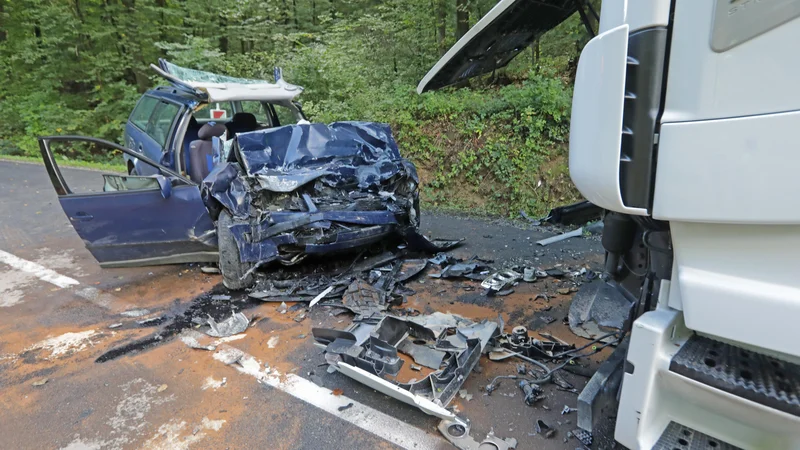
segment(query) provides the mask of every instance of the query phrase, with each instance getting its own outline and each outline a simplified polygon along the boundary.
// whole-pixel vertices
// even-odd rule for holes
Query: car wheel
[[[253,266],[253,263],[245,263],[241,262],[238,246],[229,228],[233,223],[232,217],[228,211],[223,210],[218,217],[217,226],[217,231],[219,254],[219,265],[223,279],[223,283],[228,289],[237,290],[243,289],[250,286],[253,281],[253,273],[248,273]]]

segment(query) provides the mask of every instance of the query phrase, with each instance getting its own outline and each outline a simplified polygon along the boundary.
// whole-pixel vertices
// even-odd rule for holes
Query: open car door
[[[59,202],[71,223],[101,267],[120,267],[195,262],[218,262],[216,231],[196,184],[138,153],[110,142],[95,138],[75,136],[52,136],[39,138],[40,148],[48,174],[58,195]],[[77,193],[71,190],[56,162],[51,146],[55,142],[70,146],[95,146],[124,152],[155,168],[157,174],[150,176],[129,176],[122,174],[102,173],[102,180],[95,174],[99,185],[93,192]]]
[[[452,85],[476,76],[490,73],[505,66],[537,38],[565,20],[582,7],[585,0],[501,0],[462,37],[437,63],[426,75],[416,89],[420,93]]]

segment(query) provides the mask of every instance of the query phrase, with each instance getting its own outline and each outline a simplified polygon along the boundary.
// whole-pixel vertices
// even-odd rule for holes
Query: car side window
[[[255,101],[241,101],[242,112],[252,113],[256,118],[257,121],[261,124],[269,124],[270,122],[266,111],[263,102]]]
[[[149,120],[155,108],[159,102],[156,98],[148,96],[143,96],[141,100],[139,101],[131,115],[130,121],[136,126],[142,130],[146,129]]]
[[[277,104],[273,104],[273,105],[279,124],[275,124],[275,126],[291,125],[296,124],[300,120],[299,113],[295,108]]]
[[[166,143],[173,122],[179,110],[178,106],[170,103],[160,102],[160,104],[150,118],[145,132],[156,141],[162,148]]]

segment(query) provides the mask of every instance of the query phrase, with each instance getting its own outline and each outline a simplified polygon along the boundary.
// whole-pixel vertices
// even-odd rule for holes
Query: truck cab
[[[800,70],[800,54],[793,49],[800,40],[800,1],[756,0],[604,0],[598,15],[586,2],[502,0],[435,65],[418,86],[419,92],[448,86],[504,66],[542,34],[575,13],[580,14],[593,36],[580,55],[572,108],[569,164],[572,180],[586,199],[606,210],[602,240],[606,251],[605,282],[631,302],[626,341],[579,397],[579,426],[590,433],[600,433],[598,411],[615,408],[612,439],[630,449],[744,448],[749,449],[800,449],[800,308],[800,263],[795,256],[800,248],[800,211],[790,199],[800,186],[795,167],[800,161],[794,131],[800,123],[800,86],[795,79]]]

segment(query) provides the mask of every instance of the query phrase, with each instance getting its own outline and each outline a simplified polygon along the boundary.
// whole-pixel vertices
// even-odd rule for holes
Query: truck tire
[[[228,211],[224,210],[220,212],[217,222],[217,231],[219,255],[219,265],[223,280],[224,286],[232,290],[239,290],[250,286],[253,281],[253,274],[247,272],[253,267],[253,263],[247,263],[241,262],[240,257],[239,250],[234,238],[229,228],[233,223],[233,219]]]

